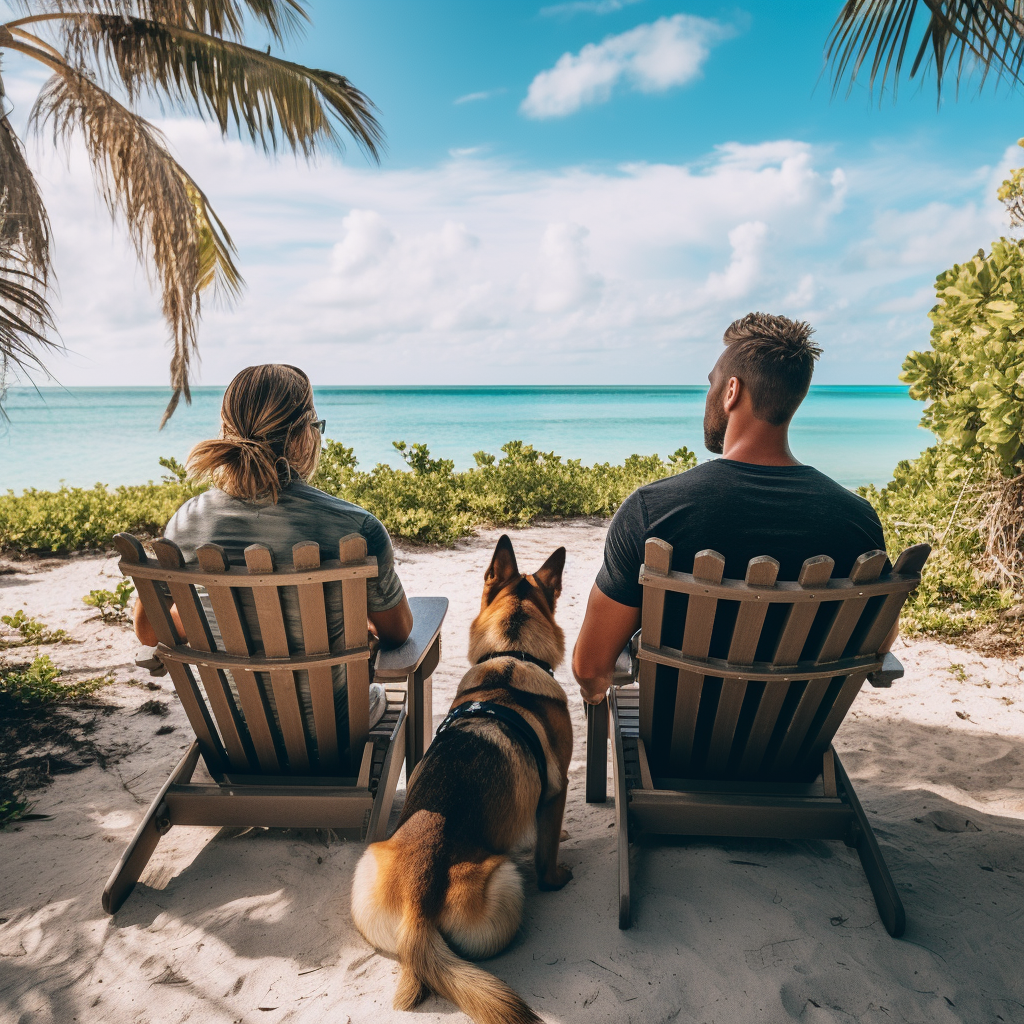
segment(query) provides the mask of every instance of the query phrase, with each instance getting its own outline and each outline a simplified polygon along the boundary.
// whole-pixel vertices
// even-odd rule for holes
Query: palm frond
[[[167,99],[178,108],[213,117],[224,134],[233,126],[269,151],[283,144],[307,157],[324,144],[344,149],[343,140],[332,119],[337,119],[371,158],[379,162],[383,133],[370,100],[345,77],[329,71],[308,68],[227,39],[219,38],[168,21],[97,14],[70,19],[62,28],[64,42],[70,55],[90,53],[109,78],[121,84],[133,100],[144,94]]]
[[[309,20],[303,0],[47,0],[41,3],[30,0],[21,0],[17,5],[29,15],[86,15],[97,14],[125,18],[139,18],[168,23],[223,38],[241,39],[245,33],[247,19],[261,25],[275,41],[282,42],[298,33]]]
[[[914,52],[909,78],[933,66],[940,98],[944,79],[953,74],[957,87],[968,76],[976,72],[980,89],[989,73],[1018,82],[1024,65],[1024,10],[1018,0],[846,0],[827,41],[825,55],[831,66],[834,94],[846,77],[848,94],[865,65],[869,63],[869,86],[883,91],[888,83],[895,97],[907,53]],[[918,32],[920,36],[915,52],[910,50]]]
[[[77,131],[83,136],[101,196],[113,216],[123,215],[135,253],[144,265],[153,267],[162,292],[162,310],[172,334],[171,384],[173,393],[161,427],[183,396],[190,403],[190,369],[196,353],[196,327],[200,312],[200,290],[218,280],[230,291],[237,290],[241,280],[231,258],[235,249],[201,190],[169,153],[163,137],[153,126],[128,109],[79,70],[61,67],[45,84],[30,115],[30,123],[36,131],[50,125],[55,143],[66,146]]]
[[[0,241],[0,418],[6,419],[3,403],[9,374],[13,368],[31,379],[32,372],[37,371],[48,377],[48,372],[41,357],[44,350],[59,350],[62,346],[50,336],[54,329],[53,316],[46,297],[47,282],[29,263],[22,254],[7,241]]]
[[[2,107],[4,96],[3,84],[0,79],[0,244],[18,250],[45,286],[50,272],[50,227],[46,211],[33,174],[26,161],[24,150]]]

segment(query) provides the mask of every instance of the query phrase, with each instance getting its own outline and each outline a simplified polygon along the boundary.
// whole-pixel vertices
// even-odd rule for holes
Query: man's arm
[[[588,703],[597,704],[604,700],[606,692],[611,685],[616,659],[640,624],[640,609],[620,603],[607,597],[595,583],[591,591],[583,624],[573,652],[572,669],[584,700]]]

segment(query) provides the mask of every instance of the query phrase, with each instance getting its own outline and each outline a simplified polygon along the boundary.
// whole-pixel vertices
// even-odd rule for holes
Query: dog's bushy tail
[[[412,1010],[432,991],[449,1000],[478,1024],[541,1024],[541,1018],[510,988],[494,976],[456,955],[447,944],[438,929],[420,913],[412,909],[402,921],[398,938],[398,952],[402,967],[394,1003],[395,1009]]]

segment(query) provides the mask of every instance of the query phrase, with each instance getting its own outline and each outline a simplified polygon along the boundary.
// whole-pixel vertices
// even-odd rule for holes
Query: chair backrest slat
[[[349,681],[348,692],[349,744],[353,769],[358,765],[358,752],[363,749],[369,734],[369,667],[367,661],[350,662],[346,667]],[[368,641],[368,621],[367,590],[362,581],[347,580],[342,582],[343,598],[343,612],[346,649],[365,646]],[[343,563],[358,561],[366,557],[366,539],[358,534],[351,534],[341,539],[339,545],[339,557]]]
[[[277,715],[288,758],[288,768],[290,774],[309,775],[310,765],[301,709],[299,701],[295,673],[289,670],[276,670],[269,673]],[[279,588],[255,587],[251,590],[264,652],[267,657],[287,658],[290,653]],[[255,544],[246,547],[244,554],[247,570],[254,575],[273,573],[275,568],[272,551],[264,545]]]
[[[188,666],[172,663],[167,666],[176,692],[197,739],[205,761],[215,778],[227,767],[227,756],[205,703]],[[160,643],[170,646],[178,645],[177,631],[170,613],[170,602],[151,579],[135,579],[136,591]],[[113,538],[123,561],[129,565],[146,563],[148,559],[140,542],[128,534],[120,534]]]
[[[653,716],[655,697],[657,666],[650,661],[641,661],[639,668],[640,694],[639,711],[639,735],[648,749],[653,746]],[[644,642],[652,646],[661,646],[665,599],[665,591],[644,588],[642,598],[641,621],[641,634]],[[652,573],[664,575],[671,570],[672,547],[660,538],[650,538],[645,545],[645,568]]]
[[[224,548],[210,543],[196,548],[196,563],[186,563],[180,548],[167,538],[153,542],[158,561],[149,560],[141,542],[127,533],[116,536],[123,575],[131,576],[161,645],[162,655],[212,775],[219,781],[226,775],[277,775],[345,777],[359,774],[369,733],[369,658],[366,581],[377,573],[376,559],[367,557],[366,540],[356,533],[341,539],[339,563],[331,559],[321,565],[319,544],[310,541],[294,545],[291,565],[276,566],[272,549],[258,543],[244,551],[245,567],[230,565]],[[336,702],[335,692],[344,678],[348,681],[349,736],[339,735],[338,716],[346,709]],[[186,636],[180,639],[169,611],[174,604]],[[352,764],[343,763],[341,754],[350,736],[353,740]],[[331,644],[331,628],[345,633]]]
[[[814,721],[823,719],[838,694],[837,679],[819,678],[807,682],[774,754],[772,770],[783,771],[795,762],[798,754],[805,744]],[[847,645],[868,609],[870,595],[855,590],[852,595],[839,604],[816,661],[818,665],[828,664],[842,658]],[[860,556],[855,562],[849,577],[855,583],[868,584],[877,580],[887,560],[885,551],[871,551]],[[861,683],[867,674],[861,673]]]
[[[739,719],[750,685],[747,680],[724,680],[716,711],[705,768],[706,773],[717,775],[723,774],[728,766]],[[768,608],[768,602],[743,601],[738,611],[726,660],[734,664],[749,664],[754,660]],[[774,587],[780,566],[777,560],[768,556],[757,556],[748,563],[745,581],[749,587]]]
[[[217,584],[217,576],[227,572],[229,564],[223,548],[213,544],[203,544],[197,550],[197,560],[206,578],[196,580],[205,584],[226,652],[239,657],[247,657],[253,653],[252,643],[239,602],[239,589]],[[273,774],[280,773],[280,763],[269,724],[269,709],[253,672],[241,667],[232,671],[246,725],[254,747],[261,771]]]
[[[225,748],[230,768],[237,772],[250,772],[252,751],[247,749],[245,728],[232,699],[223,672],[209,666],[199,665],[198,671]],[[209,652],[215,650],[213,637],[194,585],[173,581],[168,584],[171,597],[180,617],[188,645],[196,650]],[[185,566],[183,554],[175,543],[166,539],[159,539],[153,542],[153,548],[161,565],[166,568],[179,569]],[[203,697],[196,691],[196,700],[201,701]]]
[[[332,671],[328,666],[309,670],[310,697],[317,743],[318,758],[321,770],[336,772],[341,770]],[[328,653],[329,645],[324,588],[318,584],[304,584],[297,588],[302,626],[304,649],[307,655]],[[320,566],[319,545],[313,542],[303,542],[292,547],[293,565],[298,569],[314,570]]]
[[[692,763],[695,733],[706,676],[681,668],[678,673],[670,750],[670,764],[674,772],[682,772]],[[693,593],[688,598],[681,649],[683,654],[690,657],[705,658],[709,652],[718,603],[717,598]],[[711,550],[704,550],[695,554],[693,572],[694,580],[715,584],[720,583],[724,572],[725,560],[719,553]]]
[[[717,663],[720,676],[715,677],[713,658],[703,673],[693,664],[678,670],[670,750],[649,749],[652,762],[667,766],[675,777],[780,778],[810,772],[830,743],[875,661],[851,666],[851,657],[873,658],[890,632],[909,593],[915,588],[929,549],[923,545],[901,555],[891,577],[878,581],[887,559],[884,551],[869,552],[857,559],[848,580],[832,581],[833,561],[824,555],[805,561],[797,583],[777,583],[778,562],[765,556],[750,561],[745,581],[723,580],[724,558],[710,550],[697,554],[692,575],[669,571],[673,549],[663,542],[648,541],[645,553],[640,682],[641,728],[646,705],[653,708],[656,683],[655,647],[661,660],[670,665],[673,658],[708,659],[713,634],[716,651],[724,640],[729,645],[725,664]],[[679,651],[662,645],[666,589],[687,594],[687,611]],[[783,670],[784,679],[766,679],[762,648],[773,648],[772,665]],[[730,634],[728,618],[714,624],[723,602],[737,608]],[[766,614],[770,604],[783,605],[773,622]],[[812,663],[816,670],[811,679],[799,677],[800,667],[810,673]]]
[[[737,772],[741,776],[750,777],[758,772],[787,695],[792,684],[779,682],[764,687],[744,749],[740,757]],[[800,658],[819,607],[817,603],[796,603],[789,606],[775,650],[772,664],[778,666],[795,665]],[[821,586],[831,578],[834,562],[827,556],[817,556],[806,560],[802,565],[798,580],[802,588],[813,589]]]

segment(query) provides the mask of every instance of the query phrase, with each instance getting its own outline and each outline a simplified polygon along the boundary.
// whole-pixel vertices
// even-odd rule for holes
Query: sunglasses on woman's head
[[[326,424],[326,419],[321,419],[313,421],[311,425],[318,429],[321,436],[323,436],[325,432]]]

